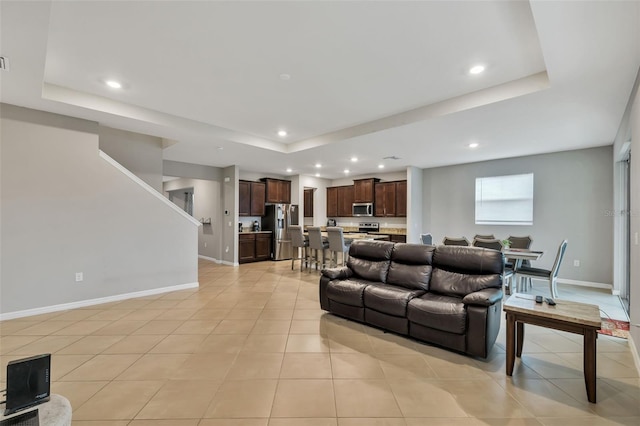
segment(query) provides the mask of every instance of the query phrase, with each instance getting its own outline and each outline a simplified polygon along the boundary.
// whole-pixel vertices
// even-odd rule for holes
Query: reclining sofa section
[[[446,246],[435,246],[377,241],[354,241],[350,248],[348,266],[323,270],[320,280],[319,291],[321,308],[332,313],[473,356],[486,358],[496,340],[500,327],[502,292],[503,255],[499,251],[472,247]]]

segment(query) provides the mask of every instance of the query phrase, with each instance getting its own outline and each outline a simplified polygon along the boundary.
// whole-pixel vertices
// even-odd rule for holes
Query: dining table
[[[537,251],[528,249],[510,248],[503,248],[502,251],[506,259],[510,259],[514,260],[513,276],[511,277],[511,283],[517,274],[518,269],[522,267],[523,260],[535,261],[539,260],[543,255],[545,251]],[[507,294],[511,294],[511,286],[507,286],[506,289]]]

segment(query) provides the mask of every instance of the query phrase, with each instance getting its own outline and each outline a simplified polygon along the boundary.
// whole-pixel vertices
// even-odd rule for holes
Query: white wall
[[[163,154],[162,149],[162,142],[161,138],[115,129],[103,126],[99,126],[99,148],[126,168],[158,191],[162,192],[162,175],[163,171],[162,158]]]
[[[1,138],[0,244],[1,248],[0,312],[4,316],[21,311],[145,291],[151,291],[178,285],[197,284],[197,226],[99,156],[98,143],[98,127],[96,123],[2,104],[0,108]],[[75,282],[75,272],[84,272],[84,282]]]
[[[563,239],[568,239],[568,246],[559,276],[566,279],[608,284],[612,284],[612,248],[613,218],[609,213],[613,206],[612,187],[612,146],[483,162],[423,170],[423,230],[432,232],[435,243],[440,243],[444,236],[464,236],[471,240],[475,234],[491,233],[502,240],[510,235],[531,235],[533,239],[532,248],[546,251],[544,256],[536,266],[551,268],[559,245]],[[521,226],[475,225],[475,177],[494,176],[534,172],[534,222],[532,226]],[[573,267],[573,260],[580,260],[581,267]]]
[[[637,241],[637,237],[640,233],[640,95],[639,90],[636,86],[635,98],[631,112],[630,118],[631,126],[631,180],[631,220],[630,226],[631,238],[630,257],[631,261],[630,270],[630,304],[631,334],[636,350],[636,354],[640,353],[640,261],[640,246]]]

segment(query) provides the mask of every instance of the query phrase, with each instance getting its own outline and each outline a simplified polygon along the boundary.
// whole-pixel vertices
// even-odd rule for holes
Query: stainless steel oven
[[[353,203],[352,208],[352,216],[357,217],[369,216],[373,216],[374,212],[373,203]]]

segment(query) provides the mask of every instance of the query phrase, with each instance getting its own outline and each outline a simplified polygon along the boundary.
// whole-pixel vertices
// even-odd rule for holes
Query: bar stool
[[[303,234],[302,227],[298,225],[293,225],[289,226],[292,244],[294,251],[292,258],[292,262],[291,269],[294,270],[294,264],[295,260],[300,260],[300,270],[302,271],[304,264],[307,268],[309,263],[308,251],[309,241],[305,239]]]
[[[344,239],[343,228],[339,227],[327,227],[326,230],[328,235],[328,239],[330,255],[330,265],[338,267],[338,253],[341,253],[342,261],[341,265],[344,266],[348,250],[349,250],[350,244],[346,244]],[[333,260],[335,255],[335,261]]]
[[[309,247],[312,251],[313,257],[309,259],[311,263],[315,264],[316,270],[318,269],[318,265],[321,265],[322,269],[325,265],[325,250],[329,248],[328,242],[323,240],[320,227],[309,227],[307,230],[309,238]],[[318,252],[321,251],[322,255],[322,260],[321,263],[318,259]]]

